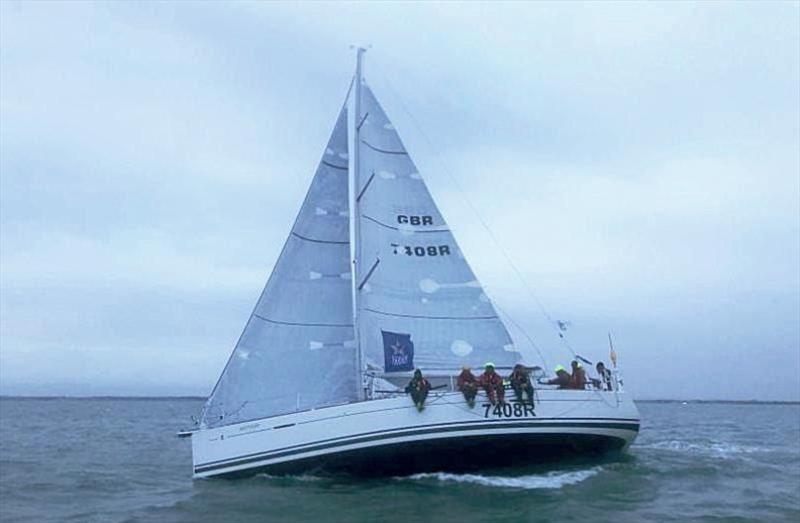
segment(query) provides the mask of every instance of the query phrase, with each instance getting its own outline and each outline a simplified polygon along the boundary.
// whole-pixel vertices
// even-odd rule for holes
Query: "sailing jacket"
[[[413,378],[406,387],[404,391],[408,393],[415,392],[426,392],[430,390],[431,386],[429,382],[424,378]]]
[[[586,374],[584,368],[579,367],[574,370],[570,382],[570,388],[577,389],[585,389],[586,381]]]
[[[571,375],[564,370],[559,370],[555,378],[549,380],[545,383],[552,385],[558,385],[558,389],[565,389],[570,387],[571,381]]]
[[[483,387],[488,389],[493,388],[503,388],[503,381],[499,374],[495,372],[484,372],[478,380],[479,385]]]
[[[514,370],[509,377],[509,380],[513,388],[514,387],[525,387],[530,385],[530,378],[527,372],[523,370]]]
[[[459,376],[458,375],[457,386],[458,390],[463,391],[466,389],[477,389],[478,385],[478,379],[468,370],[463,370]]]

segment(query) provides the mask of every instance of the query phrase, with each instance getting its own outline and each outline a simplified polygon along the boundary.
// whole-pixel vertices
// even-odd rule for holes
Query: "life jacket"
[[[487,373],[489,372],[484,372],[480,377],[478,381],[481,386],[488,387],[494,387],[501,386],[503,381],[499,374],[495,372]]]
[[[574,370],[571,378],[570,383],[571,388],[578,389],[585,389],[586,381],[586,374],[584,368],[579,367]]]
[[[512,384],[521,385],[526,385],[530,383],[530,378],[527,372],[523,370],[515,370],[510,374],[509,380]]]
[[[572,379],[571,375],[564,370],[559,370],[556,374],[555,378],[548,381],[547,384],[553,384],[558,385],[558,389],[563,389],[570,388]]]
[[[465,386],[470,387],[477,387],[478,381],[476,377],[468,370],[463,370],[458,377],[457,386],[459,390],[463,389]]]
[[[431,387],[429,382],[424,378],[412,378],[405,390],[412,391],[425,391],[430,390]]]

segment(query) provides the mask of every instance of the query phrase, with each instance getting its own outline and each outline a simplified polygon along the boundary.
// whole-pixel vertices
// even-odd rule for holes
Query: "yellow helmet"
[[[560,371],[565,371],[565,367],[562,365],[558,365],[555,367],[555,371],[556,373]]]

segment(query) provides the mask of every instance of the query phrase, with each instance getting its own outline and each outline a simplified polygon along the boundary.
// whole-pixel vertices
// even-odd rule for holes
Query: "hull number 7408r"
[[[529,403],[519,403],[521,402],[510,403],[506,402],[506,403],[495,405],[494,406],[489,403],[482,404],[485,410],[484,418],[494,417],[499,418],[513,418],[536,417],[533,406]]]

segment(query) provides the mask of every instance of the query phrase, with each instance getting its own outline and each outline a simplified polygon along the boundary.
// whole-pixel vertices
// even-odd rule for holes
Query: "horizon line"
[[[187,395],[60,395],[0,394],[0,399],[45,400],[71,399],[80,400],[196,400],[206,400],[207,396]],[[755,399],[743,400],[709,399],[651,398],[645,399],[635,399],[634,402],[649,403],[711,403],[734,404],[771,404],[800,405],[800,400],[761,400]]]

